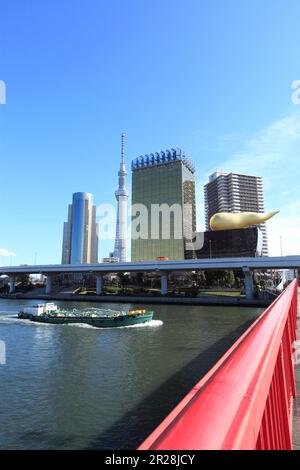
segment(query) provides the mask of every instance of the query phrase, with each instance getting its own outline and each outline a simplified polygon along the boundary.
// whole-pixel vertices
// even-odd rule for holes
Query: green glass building
[[[196,224],[194,166],[190,160],[181,149],[173,149],[139,157],[132,162],[132,226],[131,257],[132,261],[140,261],[153,260],[159,257],[163,257],[173,260],[193,257],[192,251],[186,249],[186,242],[192,240],[192,235],[196,230]]]

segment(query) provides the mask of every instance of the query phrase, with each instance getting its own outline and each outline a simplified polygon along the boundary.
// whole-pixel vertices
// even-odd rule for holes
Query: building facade
[[[96,206],[93,205],[93,196],[89,193],[80,192],[78,193],[74,193],[72,203],[69,207],[68,212],[68,221],[64,223],[62,254],[62,264],[75,264],[98,263],[98,225],[96,222]]]
[[[118,173],[118,188],[115,192],[115,196],[117,200],[117,212],[116,233],[114,251],[114,258],[118,259],[121,262],[126,262],[127,254],[127,216],[128,194],[126,187],[126,176],[127,174],[125,165],[124,152],[124,143],[125,135],[126,134],[122,133],[121,138],[121,158],[120,169]]]
[[[217,231],[208,231],[199,233],[198,239],[202,240],[202,246],[196,249],[196,256],[198,259],[219,258],[250,257],[255,257],[262,256],[262,234],[258,227],[254,226],[249,228]]]
[[[196,228],[196,221],[194,167],[190,160],[181,149],[173,149],[139,157],[132,162],[132,224],[131,257],[132,261],[153,260],[157,258],[167,258],[171,260],[193,257],[193,252],[187,249],[187,242],[191,240]]]
[[[211,217],[218,212],[231,212],[235,213],[246,212],[255,212],[262,213],[265,211],[264,204],[264,197],[263,182],[261,177],[232,173],[214,172],[209,178],[209,183],[205,185],[204,191],[205,207],[206,229],[210,231],[209,222]],[[262,233],[262,256],[268,256],[268,244],[266,224],[258,225]]]

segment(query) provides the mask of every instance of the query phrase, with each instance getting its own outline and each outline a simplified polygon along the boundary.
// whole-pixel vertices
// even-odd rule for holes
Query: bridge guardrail
[[[286,289],[263,313],[203,378],[193,388],[179,404],[140,446],[138,450],[197,450],[253,449],[261,450],[282,449],[292,450],[292,417],[293,399],[296,393],[294,371],[293,344],[296,338],[297,299],[298,287],[295,279]]]

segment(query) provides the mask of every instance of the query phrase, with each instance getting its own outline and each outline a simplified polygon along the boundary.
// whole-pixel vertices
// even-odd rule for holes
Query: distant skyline
[[[70,198],[74,192],[89,192],[93,194],[95,204],[114,204],[120,157],[120,134],[123,130],[127,135],[125,152],[128,191],[131,189],[130,161],[140,155],[156,150],[177,147],[183,148],[196,164],[197,229],[205,229],[203,186],[215,169],[261,176],[264,181],[266,210],[281,210],[279,214],[267,223],[270,255],[280,255],[280,236],[284,254],[299,254],[300,224],[299,154],[300,142],[300,100],[292,99],[295,89],[291,85],[299,80],[300,34],[299,26],[300,6],[299,1],[247,0],[188,0],[152,0],[148,2],[112,0],[72,0],[32,1],[28,3],[16,0],[1,2],[0,44],[1,48],[0,82],[5,84],[5,104],[0,105],[0,169],[1,201],[0,236],[0,264],[60,263],[63,227]],[[114,241],[99,240],[99,260],[113,250]]]

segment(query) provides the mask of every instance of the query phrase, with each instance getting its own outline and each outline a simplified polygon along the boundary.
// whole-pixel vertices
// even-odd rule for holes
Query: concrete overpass
[[[94,274],[97,280],[96,285],[96,291],[97,295],[102,295],[103,277],[107,273],[128,272],[159,272],[161,276],[161,292],[164,296],[168,291],[168,273],[179,271],[212,270],[243,270],[245,275],[245,283],[246,297],[250,299],[253,297],[253,271],[264,269],[289,269],[296,270],[300,269],[300,255],[298,256],[243,258],[216,258],[189,260],[129,262],[123,263],[106,263],[71,265],[28,265],[0,267],[0,275],[8,275],[10,278],[10,293],[15,292],[15,276],[19,274],[42,274],[47,277],[46,284],[46,293],[50,295],[52,288],[52,279],[53,275],[68,273],[79,273]]]

